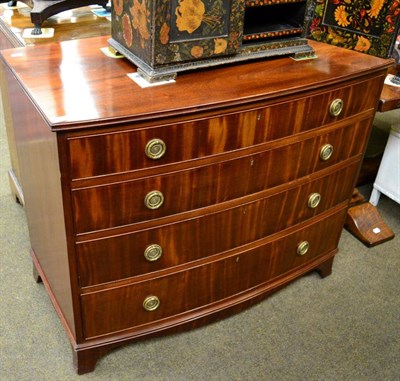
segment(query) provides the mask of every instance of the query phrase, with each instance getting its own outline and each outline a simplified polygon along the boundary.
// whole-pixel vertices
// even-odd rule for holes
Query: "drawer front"
[[[102,186],[75,189],[72,196],[76,230],[78,234],[141,222],[172,215],[235,199],[292,181],[358,154],[363,150],[364,146],[358,144],[360,138],[369,132],[369,118],[350,127],[339,129],[327,134],[275,149],[218,163],[169,174]],[[326,162],[320,158],[321,150],[328,142],[333,148],[333,154]],[[160,201],[160,206],[155,208],[156,201]],[[154,191],[162,194],[153,194]]]
[[[319,127],[375,107],[377,90],[380,85],[380,78],[372,81],[364,82],[332,91],[293,101],[278,104],[245,112],[234,113],[223,116],[182,123],[86,136],[69,137],[71,179],[78,179],[109,174],[127,172],[134,170],[190,160],[236,150],[274,140]],[[343,99],[343,110],[336,118],[330,114],[330,106],[335,99]]]
[[[119,287],[89,293],[81,296],[85,338],[89,338],[127,329],[155,322],[205,306],[239,294],[264,283],[303,265],[317,256],[336,249],[345,216],[347,210],[343,210],[315,223],[281,238],[217,261],[166,276]],[[144,302],[148,301],[146,305],[149,309],[156,307],[155,299],[149,301],[149,297],[156,297],[160,302],[158,308],[151,310],[144,309]],[[308,242],[308,249],[305,253],[300,251],[304,249],[304,242]]]
[[[353,183],[358,167],[357,163],[331,174],[294,188],[244,205],[196,218],[124,235],[76,243],[80,283],[83,287],[122,279],[166,269],[229,250],[249,243],[285,229],[350,199],[353,191]],[[316,206],[309,203],[320,194],[320,201]]]

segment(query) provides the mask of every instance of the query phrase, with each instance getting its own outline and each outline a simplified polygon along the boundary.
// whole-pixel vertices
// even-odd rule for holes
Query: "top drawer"
[[[381,77],[376,79],[318,94],[268,106],[258,106],[248,111],[231,113],[220,116],[188,121],[180,123],[100,133],[93,135],[69,136],[68,143],[70,158],[70,175],[72,179],[79,179],[129,171],[195,159],[244,148],[285,137],[308,130],[314,129],[372,108],[376,106],[376,94],[381,85]],[[341,102],[336,100],[343,101],[343,108],[337,116],[333,114],[340,109]]]
[[[71,199],[76,234],[80,234],[143,222],[174,215],[237,199],[283,185],[345,161],[349,159],[358,160],[365,147],[360,142],[365,142],[369,131],[370,117],[353,125],[343,127],[305,140],[252,154],[224,160],[218,162],[141,178],[124,180],[113,183],[105,183],[74,188],[71,193]],[[327,145],[333,148],[332,155],[326,160],[321,159],[324,149]]]

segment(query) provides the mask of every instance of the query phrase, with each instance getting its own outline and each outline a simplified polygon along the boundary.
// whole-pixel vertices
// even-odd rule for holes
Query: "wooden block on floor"
[[[368,202],[363,203],[349,208],[345,225],[345,228],[363,243],[369,247],[375,246],[394,238],[394,234],[384,221],[375,206]]]

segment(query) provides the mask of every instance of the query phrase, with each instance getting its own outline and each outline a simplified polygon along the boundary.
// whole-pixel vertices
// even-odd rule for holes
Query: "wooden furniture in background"
[[[364,244],[368,247],[372,247],[383,243],[393,239],[395,235],[388,225],[385,223],[376,207],[365,199],[363,195],[362,196],[357,189],[354,192],[352,201],[347,213],[345,228]]]
[[[23,38],[24,30],[31,27],[30,14],[30,8],[6,9],[0,6],[0,50],[19,47],[39,45],[54,42],[109,35],[110,33],[110,21],[103,17],[99,17],[94,14],[90,7],[84,7],[72,10],[66,14],[59,14],[46,21],[48,26],[55,29],[54,37],[48,38]],[[9,108],[7,105],[7,97],[3,97],[4,108],[3,108],[8,141],[8,146],[10,154],[11,167],[8,173],[11,191],[16,200],[24,205],[24,198],[21,183],[21,178],[12,125],[12,117],[9,112]],[[5,91],[5,85],[0,87],[1,94]]]
[[[378,110],[380,112],[384,112],[389,111],[400,108],[400,88],[388,85],[385,84],[383,88],[379,103]]]
[[[347,216],[345,225],[346,229],[368,247],[372,247],[383,243],[394,238],[395,234],[382,218],[378,210],[374,204],[368,201],[356,190],[353,196],[353,200],[350,206]],[[378,106],[378,112],[384,112],[391,111],[400,108],[400,88],[385,84],[381,93]],[[376,178],[383,153],[375,160],[364,157],[363,164],[361,168],[361,176],[359,176],[358,183],[363,179],[368,178],[372,183]],[[389,70],[390,73],[395,73],[393,65]]]
[[[43,34],[41,28],[44,21],[51,17],[64,11],[83,7],[91,5],[97,5],[102,6],[105,10],[108,0],[19,0],[30,7],[30,17],[31,23],[30,28],[34,27],[31,33],[34,36]],[[8,3],[11,8],[17,5],[17,0],[0,0],[0,3]]]
[[[289,57],[217,68],[180,75],[176,83],[142,89],[127,76],[136,70],[128,61],[109,58],[99,51],[107,44],[107,37],[96,38],[2,51],[1,70],[10,90],[8,97],[21,172],[34,266],[43,281],[70,339],[77,373],[92,372],[98,359],[108,351],[127,342],[192,328],[241,311],[309,271],[318,270],[323,277],[329,275],[364,152],[389,61],[314,42],[319,59],[296,62]]]

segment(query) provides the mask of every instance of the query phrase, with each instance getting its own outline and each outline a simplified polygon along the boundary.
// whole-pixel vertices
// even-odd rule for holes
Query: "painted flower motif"
[[[371,8],[368,12],[368,14],[372,17],[378,17],[379,14],[385,2],[385,0],[371,0]]]
[[[176,9],[175,13],[177,18],[176,23],[177,27],[179,31],[187,31],[188,33],[192,33],[199,28],[203,20],[203,17],[205,13],[205,6],[202,0],[179,0],[179,4]]]
[[[114,6],[114,11],[117,16],[121,16],[121,15],[123,11],[123,0],[112,0],[113,8]]]
[[[314,18],[312,21],[311,25],[310,26],[310,32],[312,32],[318,29],[319,29],[319,25],[321,21],[321,19],[319,18]]]
[[[241,45],[241,43],[239,39],[239,33],[237,32],[232,32],[230,35],[230,43],[233,48],[236,49]]]
[[[196,45],[197,46],[193,46],[191,50],[191,54],[194,58],[198,58],[202,57],[202,56],[204,52],[204,48],[200,46]]]
[[[335,45],[339,45],[345,43],[346,40],[332,28],[328,28],[328,32],[327,37],[330,42]]]
[[[150,32],[149,32],[147,19],[149,15],[149,12],[146,7],[146,1],[144,0],[140,4],[139,0],[133,0],[133,6],[129,9],[133,17],[132,24],[133,28],[139,31],[141,39],[141,47],[144,48],[146,39],[147,41],[150,37]]]
[[[195,31],[204,23],[213,30],[219,26],[221,22],[221,16],[219,10],[214,8],[210,14],[206,14],[205,6],[203,1],[199,0],[179,0],[178,6],[176,7],[175,14],[177,18],[176,21],[176,25],[179,31],[185,31],[191,34]]]
[[[218,39],[214,39],[214,45],[215,43],[214,52],[216,54],[220,54],[225,52],[227,48],[227,44],[228,44],[227,40],[220,38],[216,38]]]
[[[164,22],[161,28],[160,33],[160,42],[165,45],[166,44],[169,42],[169,36],[170,28],[167,23]]]
[[[347,20],[348,15],[346,11],[346,10],[345,6],[341,5],[342,6],[337,7],[334,14],[335,19],[338,25],[344,27],[348,26],[350,23],[348,19]]]
[[[358,36],[358,40],[356,45],[354,48],[354,50],[361,52],[367,52],[371,46],[371,42],[366,38],[362,36]]]
[[[122,18],[122,22],[123,36],[127,47],[130,47],[132,44],[133,39],[131,26],[131,22],[130,18],[128,14],[124,14],[124,15]]]

